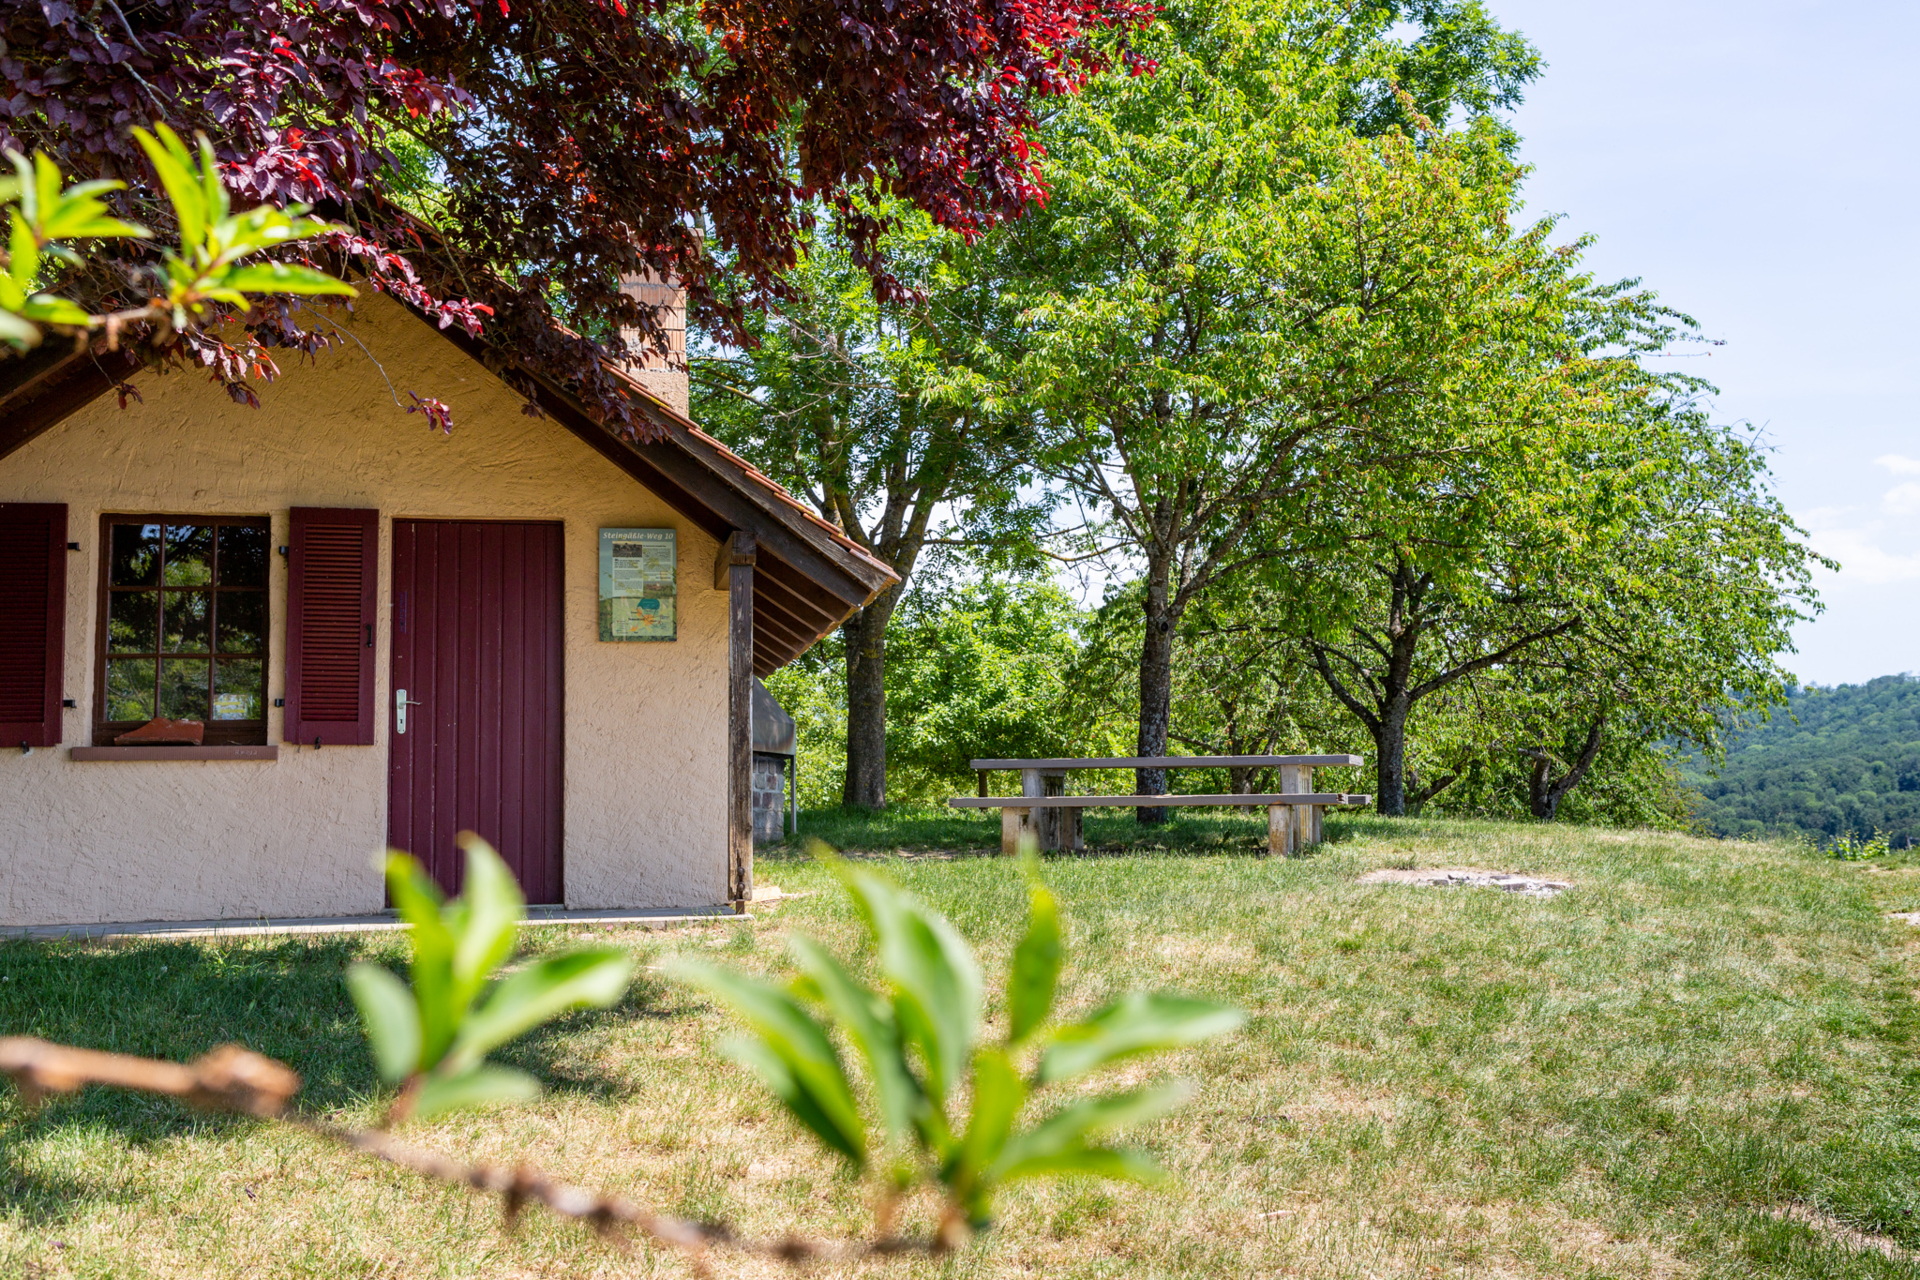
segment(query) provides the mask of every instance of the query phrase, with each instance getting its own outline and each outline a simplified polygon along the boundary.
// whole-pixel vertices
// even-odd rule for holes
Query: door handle
[[[419,702],[407,698],[407,689],[395,687],[395,734],[405,735],[407,728],[407,706],[423,705]]]

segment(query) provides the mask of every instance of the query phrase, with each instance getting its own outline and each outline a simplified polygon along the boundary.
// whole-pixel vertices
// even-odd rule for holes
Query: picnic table
[[[1022,839],[1032,838],[1042,850],[1084,850],[1080,810],[1093,807],[1263,807],[1267,809],[1269,852],[1285,855],[1322,840],[1325,808],[1371,803],[1371,796],[1313,791],[1313,771],[1317,768],[1358,766],[1365,762],[1357,755],[1271,755],[1108,758],[982,759],[969,762],[980,778],[978,796],[950,798],[950,806],[961,808],[999,808],[1002,814],[1002,853],[1016,853]],[[1065,779],[1070,770],[1170,768],[1278,767],[1283,790],[1279,793],[1174,795],[1065,795]],[[1021,774],[1022,788],[1019,796],[989,796],[989,773],[998,770],[1015,770]]]

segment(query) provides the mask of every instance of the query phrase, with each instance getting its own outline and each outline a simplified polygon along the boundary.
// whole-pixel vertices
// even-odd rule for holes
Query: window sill
[[[70,759],[82,762],[173,761],[200,761],[223,760],[276,761],[279,753],[278,745],[248,745],[96,746],[76,746],[70,749]]]

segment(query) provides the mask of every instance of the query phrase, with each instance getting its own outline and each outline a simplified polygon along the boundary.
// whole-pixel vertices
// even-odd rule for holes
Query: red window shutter
[[[67,568],[67,507],[63,504],[0,503],[0,747],[56,745],[61,741]]]
[[[302,745],[366,745],[374,743],[374,689],[378,511],[355,509],[293,508],[290,515],[286,698],[284,740]]]

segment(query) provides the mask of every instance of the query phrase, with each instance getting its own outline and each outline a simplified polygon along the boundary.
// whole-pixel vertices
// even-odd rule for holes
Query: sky
[[[1526,188],[1530,212],[1563,214],[1562,232],[1597,236],[1587,260],[1603,278],[1638,277],[1724,344],[1683,365],[1718,385],[1717,418],[1763,428],[1779,494],[1814,546],[1843,567],[1816,577],[1826,612],[1798,628],[1787,666],[1805,682],[1831,685],[1920,670],[1920,216],[1920,149],[1911,123],[1912,51],[1920,42],[1920,2],[1867,0],[1854,4],[1711,0],[1487,0],[1491,11],[1540,47],[1548,66],[1511,118],[1524,139],[1521,158],[1537,167]]]

